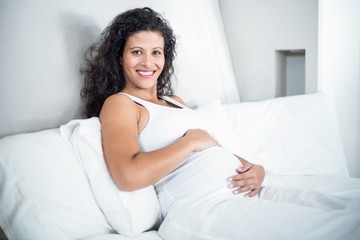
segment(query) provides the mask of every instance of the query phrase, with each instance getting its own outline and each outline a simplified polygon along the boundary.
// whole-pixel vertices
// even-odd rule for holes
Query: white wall
[[[317,51],[318,4],[318,0],[219,0],[232,57],[234,69],[239,88],[242,99],[246,101],[271,98],[284,95],[284,84],[276,78],[277,72],[276,60],[277,62],[276,50],[291,50],[302,49],[306,51],[306,75],[305,92],[309,93],[317,91]]]
[[[320,0],[319,3],[319,88],[325,91],[330,91],[334,92],[342,140],[350,174],[351,176],[360,177],[360,77],[360,0]]]

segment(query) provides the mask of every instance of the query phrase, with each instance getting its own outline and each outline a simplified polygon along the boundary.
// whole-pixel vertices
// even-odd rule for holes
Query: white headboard
[[[177,84],[176,93],[183,98],[192,106],[208,102],[214,99],[220,99],[223,103],[239,102],[239,97],[226,40],[219,8],[218,0],[185,0],[179,1],[157,0],[152,1],[106,0],[74,0],[70,1],[54,0],[2,0],[0,5],[0,137],[12,134],[39,130],[56,127],[72,119],[81,117],[81,101],[79,93],[82,86],[82,77],[79,72],[83,59],[84,52],[90,44],[116,15],[130,8],[148,6],[161,13],[168,19],[178,37],[176,68]]]

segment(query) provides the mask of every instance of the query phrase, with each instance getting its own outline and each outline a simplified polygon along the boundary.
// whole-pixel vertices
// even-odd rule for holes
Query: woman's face
[[[165,61],[164,52],[164,39],[160,33],[148,31],[141,31],[133,34],[128,38],[125,44],[122,59],[123,72],[126,80],[125,88],[146,89],[156,88],[157,84],[157,80],[163,69]]]

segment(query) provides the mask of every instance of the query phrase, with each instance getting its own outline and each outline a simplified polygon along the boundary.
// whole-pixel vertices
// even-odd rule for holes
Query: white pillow
[[[11,136],[0,139],[0,225],[9,239],[85,239],[92,236],[112,233],[113,230],[96,203],[86,177],[72,150],[59,134],[59,128],[48,130]]]
[[[132,192],[124,192],[118,189],[111,177],[108,171],[103,155],[101,139],[101,126],[98,118],[85,119],[87,120],[74,120],[65,125],[61,126],[60,130],[61,134],[71,145],[74,150],[78,154],[80,162],[87,176],[95,198],[108,221],[117,232],[123,235],[129,236],[133,236],[140,233],[157,227],[161,220],[160,213],[160,208],[157,196],[153,186],[151,186]]]
[[[251,162],[257,163],[263,165],[267,171],[277,174],[286,175],[307,175],[330,174],[343,175],[348,176],[348,173],[339,133],[336,113],[332,95],[323,93],[312,94],[278,98],[263,101],[253,102],[246,102],[235,104],[224,105],[237,138],[236,145],[232,150],[235,153],[246,158]]]

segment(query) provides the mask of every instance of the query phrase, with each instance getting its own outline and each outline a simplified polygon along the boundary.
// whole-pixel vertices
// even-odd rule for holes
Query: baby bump
[[[203,151],[192,154],[188,159],[170,174],[155,185],[161,205],[168,205],[177,200],[196,195],[212,195],[217,192],[223,194],[225,193],[232,194],[231,190],[227,188],[228,183],[227,178],[236,174],[236,169],[240,167],[241,163],[237,157],[220,147],[213,147]]]

